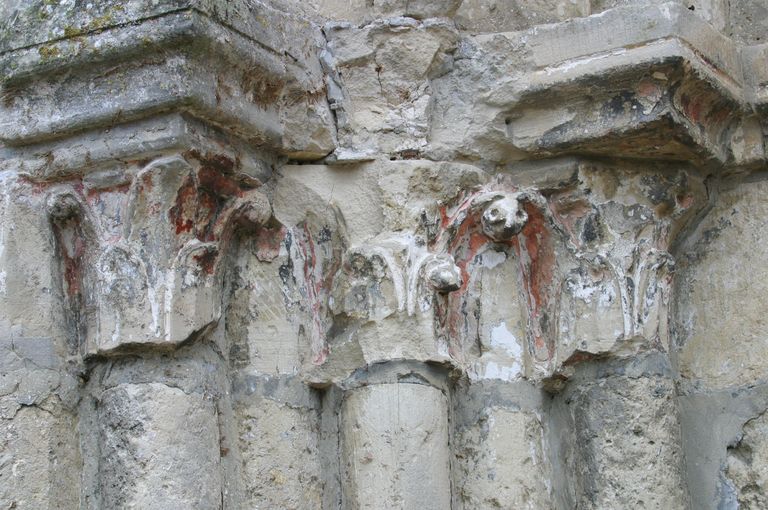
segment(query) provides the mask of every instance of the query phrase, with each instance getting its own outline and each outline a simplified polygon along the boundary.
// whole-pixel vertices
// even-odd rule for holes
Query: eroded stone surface
[[[747,422],[743,430],[743,436],[736,445],[729,449],[729,453],[726,474],[728,482],[735,492],[735,499],[738,503],[738,508],[749,509],[762,508],[768,504],[767,490],[768,484],[766,469],[768,450],[766,443],[766,419],[764,414]]]
[[[220,504],[222,489],[219,467],[219,447],[217,417],[214,404],[202,394],[186,394],[181,389],[168,387],[157,383],[139,385],[127,384],[110,388],[101,395],[99,404],[100,448],[103,457],[99,474],[101,482],[99,489],[100,506],[112,508],[214,508]]]
[[[662,375],[640,376],[633,374],[628,376],[613,376],[576,387],[564,394],[562,404],[569,432],[559,438],[561,453],[565,458],[567,485],[561,489],[561,504],[574,505],[579,508],[643,507],[654,508],[688,508],[690,504],[682,466],[683,454],[680,442],[680,426],[672,382]]]
[[[448,442],[447,398],[437,389],[423,384],[381,384],[353,390],[342,405],[342,469],[346,479],[343,491],[343,508],[380,509],[397,507],[410,508],[440,509],[450,506],[450,472],[447,446]]]
[[[256,508],[278,507],[289,509],[309,509],[320,508],[323,492],[323,475],[321,471],[319,449],[319,417],[315,409],[299,407],[292,403],[276,402],[267,396],[236,409],[240,429],[238,438],[240,454],[243,459],[243,471],[246,504]]]
[[[551,470],[546,457],[546,431],[548,424],[544,416],[547,398],[525,382],[506,385],[485,381],[465,387],[458,387],[455,396],[453,449],[454,457],[454,507],[463,509],[478,508],[552,508],[554,499]]]
[[[677,299],[678,356],[681,375],[693,385],[719,389],[764,382],[766,375],[764,364],[766,344],[762,300],[764,280],[761,276],[764,246],[761,240],[766,227],[762,194],[766,187],[764,182],[739,185],[724,192],[718,197],[717,204],[698,228],[698,233],[685,261],[685,267],[679,276],[680,284]]]

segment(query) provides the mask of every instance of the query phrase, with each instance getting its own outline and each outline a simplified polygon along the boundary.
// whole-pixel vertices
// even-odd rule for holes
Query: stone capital
[[[567,377],[573,363],[604,356],[630,356],[646,350],[668,350],[667,319],[671,278],[675,263],[670,251],[681,228],[705,208],[708,195],[701,176],[685,165],[660,166],[629,163],[610,163],[581,159],[570,159],[531,165],[515,174],[500,174],[480,188],[466,192],[460,201],[446,208],[440,228],[430,249],[454,258],[465,283],[455,292],[438,299],[438,335],[449,339],[452,355],[466,364],[475,356],[476,335],[486,304],[477,298],[485,278],[492,278],[497,266],[516,273],[506,299],[524,302],[522,328],[527,352],[522,356],[527,376],[537,378]]]
[[[271,211],[267,198],[257,188],[257,182],[235,169],[235,162],[223,156],[204,155],[191,151],[184,156],[176,155],[156,159],[142,166],[78,178],[62,183],[45,183],[49,216],[56,240],[61,266],[63,290],[78,331],[83,353],[89,355],[123,351],[138,345],[177,346],[216,322],[221,317],[221,265],[232,237],[238,228],[257,229],[269,219]]]

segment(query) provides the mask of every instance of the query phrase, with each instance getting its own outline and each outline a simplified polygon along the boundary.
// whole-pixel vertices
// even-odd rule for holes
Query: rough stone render
[[[768,509],[768,214],[765,137],[768,130],[768,5],[762,0],[274,0],[1,0],[0,16],[0,509],[559,509]]]

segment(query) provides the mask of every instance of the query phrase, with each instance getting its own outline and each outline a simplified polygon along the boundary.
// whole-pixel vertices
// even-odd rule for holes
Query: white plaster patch
[[[489,268],[493,268],[499,265],[507,260],[507,257],[505,253],[492,250],[489,250],[483,254],[482,259],[484,267]]]
[[[589,285],[581,285],[581,282],[576,281],[571,284],[568,289],[574,297],[579,299],[587,303],[591,303],[595,293],[596,293],[597,289],[595,286]]]
[[[517,339],[507,328],[506,323],[502,322],[491,329],[490,340],[491,346],[495,348],[501,348],[508,354],[518,360],[521,358],[522,353],[522,349]]]
[[[519,362],[515,361],[511,365],[505,366],[495,362],[490,361],[485,364],[485,366],[482,377],[484,379],[497,379],[506,381],[510,381],[516,378],[521,372],[521,366]]]

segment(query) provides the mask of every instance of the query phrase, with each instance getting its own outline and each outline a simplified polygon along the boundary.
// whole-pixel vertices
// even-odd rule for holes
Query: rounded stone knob
[[[69,194],[62,194],[49,197],[47,206],[50,216],[55,220],[62,221],[77,216],[80,211],[80,205],[76,198]]]
[[[460,270],[453,261],[451,257],[437,257],[428,263],[426,267],[426,274],[427,280],[430,286],[437,291],[443,293],[451,292],[459,289],[463,283]]]
[[[517,196],[499,198],[493,202],[484,210],[481,220],[483,231],[488,237],[497,242],[506,241],[510,240],[522,230],[528,219],[528,215],[522,208]]]

